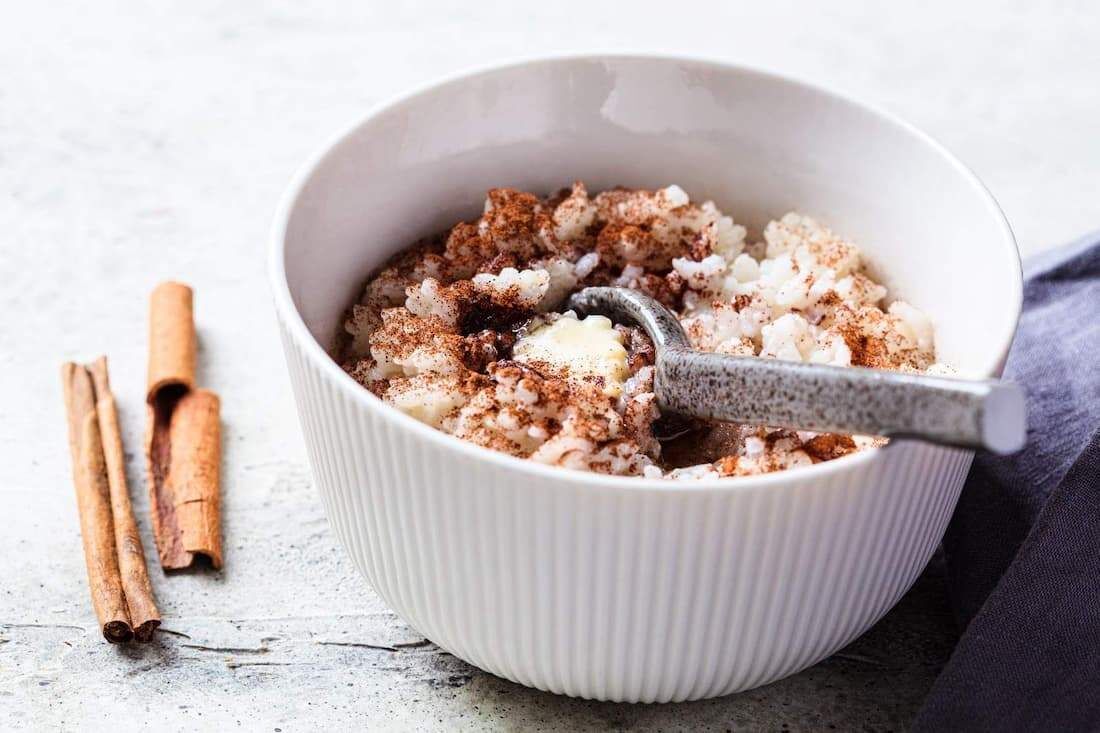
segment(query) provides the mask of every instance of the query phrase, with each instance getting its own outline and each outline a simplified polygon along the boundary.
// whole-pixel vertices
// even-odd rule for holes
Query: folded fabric
[[[1100,233],[1027,264],[1021,322],[1004,375],[1024,386],[1029,401],[1028,444],[1014,456],[977,455],[944,541],[949,590],[955,614],[965,632],[914,723],[916,730],[1100,730],[1100,237]]]

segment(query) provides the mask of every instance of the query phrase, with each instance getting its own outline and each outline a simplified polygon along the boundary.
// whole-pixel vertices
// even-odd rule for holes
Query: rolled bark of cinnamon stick
[[[134,634],[138,641],[149,641],[160,624],[160,614],[155,602],[139,532],[131,504],[125,473],[125,461],[115,400],[110,388],[106,357],[100,357],[88,367],[94,386],[96,398],[96,411],[110,491],[110,502],[120,577]]]
[[[166,388],[177,387],[188,389],[194,387],[196,358],[196,336],[193,321],[193,292],[187,285],[175,282],[163,282],[155,288],[150,297],[150,320],[147,401],[151,405]]]
[[[220,520],[220,401],[213,392],[195,388],[195,337],[191,288],[179,283],[165,282],[154,289],[150,303],[150,337],[148,373],[146,451],[155,538],[162,567],[169,570],[189,567],[200,557],[205,557],[216,570],[223,565]]]
[[[79,516],[90,594],[103,636],[111,643],[129,641],[133,634],[119,569],[111,507],[110,486],[100,433],[92,380],[84,366],[66,362],[62,367],[62,376],[69,427],[69,439]]]

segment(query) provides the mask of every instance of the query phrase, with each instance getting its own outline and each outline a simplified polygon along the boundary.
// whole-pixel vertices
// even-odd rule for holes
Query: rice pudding
[[[932,323],[918,309],[898,299],[886,305],[887,290],[866,273],[858,247],[811,218],[793,212],[769,223],[757,240],[709,201],[696,205],[678,185],[656,190],[613,189],[591,197],[582,182],[546,198],[511,189],[489,190],[482,216],[399,254],[368,280],[359,302],[350,307],[339,349],[340,362],[351,376],[384,401],[434,428],[479,445],[546,464],[611,474],[681,479],[758,474],[832,459],[884,442],[880,438],[819,433],[661,416],[653,390],[654,345],[640,328],[561,310],[568,294],[591,285],[612,285],[641,290],[675,311],[696,349],[825,364],[942,373],[949,370],[936,364]]]

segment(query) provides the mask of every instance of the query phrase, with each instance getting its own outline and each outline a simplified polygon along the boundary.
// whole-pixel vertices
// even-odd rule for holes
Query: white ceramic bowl
[[[685,483],[603,476],[539,466],[458,441],[389,408],[346,376],[326,353],[344,312],[373,268],[417,238],[479,213],[486,188],[506,185],[545,193],[582,178],[592,191],[611,186],[657,187],[676,182],[698,200],[708,198],[752,228],[793,208],[821,218],[862,246],[874,271],[891,289],[934,317],[940,358],[977,377],[998,374],[1012,339],[1021,300],[1020,264],[1010,229],[993,199],[969,171],[930,138],[888,115],[812,86],[744,68],[691,60],[647,57],[575,57],[534,61],[453,78],[381,106],[326,148],[291,186],[274,226],[270,273],[289,369],[317,486],[338,537],[372,587],[401,617],[441,647],[489,672],[548,691],[615,701],[674,701],[721,695],[760,685],[805,668],[850,642],[880,618],[911,585],[940,541],[971,461],[972,453],[907,442],[802,469],[756,477]]]

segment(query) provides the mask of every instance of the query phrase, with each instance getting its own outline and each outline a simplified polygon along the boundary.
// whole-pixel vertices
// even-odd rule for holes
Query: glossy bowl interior
[[[375,266],[413,241],[480,212],[486,189],[504,185],[545,193],[582,178],[593,191],[614,185],[656,187],[677,182],[696,200],[710,198],[756,233],[767,220],[793,209],[816,216],[861,245],[873,271],[895,295],[907,298],[934,318],[939,358],[974,376],[992,374],[1008,349],[1019,308],[1019,263],[1012,235],[994,200],[971,173],[929,138],[895,119],[832,94],[771,75],[700,63],[624,58],[531,63],[473,75],[412,94],[373,114],[328,150],[297,193],[280,256],[292,302],[316,340],[327,347],[343,313]]]
[[[466,444],[421,425],[362,390],[326,356],[344,312],[374,268],[412,241],[479,213],[486,189],[506,185],[546,193],[581,178],[592,192],[609,186],[657,187],[677,182],[697,201],[709,198],[756,234],[767,220],[794,209],[818,217],[860,245],[876,278],[934,318],[939,358],[974,377],[998,374],[1011,342],[1022,299],[1019,260],[1011,233],[996,203],[971,172],[928,137],[889,115],[812,86],[752,70],[694,60],[648,57],[584,57],[541,60],[455,77],[382,106],[328,146],[293,183],[276,218],[269,273],[315,477],[336,531],[366,577],[395,609],[436,642],[490,671],[545,689],[602,699],[661,700],[701,697],[751,687],[812,663],[873,623],[912,582],[939,540],[969,464],[969,453],[907,443],[785,473],[684,485],[549,469]],[[797,640],[779,624],[749,659],[669,658],[635,674],[617,640],[600,649],[582,641],[610,622],[638,632],[620,637],[627,647],[689,624],[723,639],[761,636],[763,617],[737,615],[724,597],[791,612]],[[680,566],[669,570],[671,586],[632,582],[665,552],[715,552],[704,577]],[[880,584],[849,601],[806,596],[811,582]],[[836,564],[782,579],[789,553],[833,553]],[[553,587],[504,584],[502,554],[531,559],[514,573],[554,579]],[[774,520],[753,526],[755,550],[728,539],[764,501]],[[842,546],[862,537],[891,557],[866,568]],[[431,537],[444,534],[471,558],[462,573],[445,554],[429,551]],[[771,549],[782,554],[742,567],[735,580],[720,558]],[[640,618],[624,610],[627,603],[667,604],[668,612]],[[662,516],[645,532],[621,523],[653,509]],[[600,555],[600,533],[619,532],[615,559]],[[691,526],[704,504],[729,519]],[[687,589],[710,583],[715,591],[675,600],[680,581]],[[573,538],[527,545],[543,531]],[[574,551],[590,551],[591,569],[576,566]],[[532,620],[507,625],[511,613],[526,613]],[[816,516],[829,521],[801,539]],[[453,502],[454,511],[435,515],[431,507]],[[910,520],[898,506],[923,512]],[[476,619],[499,619],[484,629]]]

